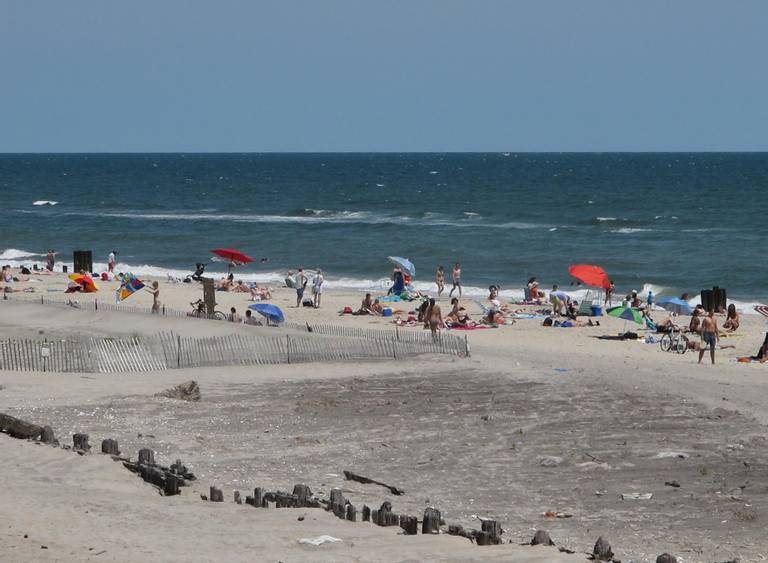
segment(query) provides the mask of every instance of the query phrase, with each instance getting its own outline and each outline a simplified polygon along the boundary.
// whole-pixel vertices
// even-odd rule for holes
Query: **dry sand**
[[[245,492],[256,486],[287,489],[302,481],[323,493],[338,485],[357,506],[391,500],[397,513],[419,513],[430,503],[441,509],[447,522],[480,527],[473,515],[499,518],[506,537],[521,544],[538,528],[548,529],[558,544],[583,553],[603,534],[623,561],[650,561],[666,550],[688,561],[760,560],[768,551],[763,529],[768,512],[767,365],[735,363],[736,356],[754,354],[766,329],[761,317],[744,316],[740,336],[723,339],[738,348],[718,352],[718,365],[696,364],[697,356],[662,353],[657,344],[601,341],[592,337],[622,331],[625,322],[602,317],[602,327],[543,328],[538,320],[519,320],[514,326],[468,333],[472,358],[426,357],[411,361],[217,368],[120,375],[0,373],[0,411],[53,426],[65,443],[73,432],[89,432],[93,444],[113,436],[129,456],[142,446],[154,448],[161,464],[181,458],[201,479],[178,497],[164,498],[112,461],[3,438],[0,442],[3,487],[13,502],[2,502],[3,518],[11,524],[0,543],[0,560],[137,560],[150,556],[159,560],[390,561],[553,560],[564,557],[551,549],[481,548],[451,537],[408,538],[365,524],[347,524],[314,510],[300,523],[295,509],[265,512],[238,505],[203,503],[197,495],[214,483],[222,486],[229,501],[235,488]],[[257,329],[218,322],[65,309],[18,302],[35,295],[15,294],[0,306],[0,339],[17,335],[54,337],[66,334],[130,334],[174,330],[189,336]],[[273,301],[285,309],[288,321],[386,327],[387,318],[336,316],[342,305],[358,306],[361,293],[336,291],[326,294],[322,309],[292,309],[293,291],[278,290]],[[154,393],[190,378],[200,382],[203,401],[190,403],[152,397]],[[199,286],[161,284],[164,304],[180,309],[199,296]],[[406,489],[405,496],[393,497],[380,487],[343,481],[344,468]],[[296,545],[298,537],[339,536],[344,542],[315,548]],[[221,309],[248,305],[244,294],[217,294]],[[52,276],[30,287],[64,286],[61,276]],[[654,493],[650,500],[620,500],[621,493]],[[143,293],[128,303],[148,307],[152,296]],[[546,519],[544,511],[571,513],[568,519]],[[112,303],[108,288],[95,296]]]

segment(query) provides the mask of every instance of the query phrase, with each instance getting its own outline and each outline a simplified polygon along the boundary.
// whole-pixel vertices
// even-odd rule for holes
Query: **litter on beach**
[[[649,500],[653,497],[653,493],[624,493],[620,495],[622,500]]]
[[[340,542],[343,540],[329,535],[324,535],[314,538],[302,538],[298,540],[298,544],[304,544],[308,545],[319,546],[326,543],[335,543]]]

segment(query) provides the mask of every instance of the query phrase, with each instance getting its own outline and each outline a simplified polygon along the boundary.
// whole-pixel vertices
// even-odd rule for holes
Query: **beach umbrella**
[[[98,287],[92,278],[89,276],[81,274],[69,274],[69,279],[80,285],[85,293],[98,292]]]
[[[627,320],[643,325],[644,321],[642,314],[638,309],[630,307],[618,306],[607,310],[607,314],[610,316]]]
[[[606,289],[610,289],[610,280],[607,274],[603,268],[595,265],[578,264],[569,267],[569,273],[574,277],[586,284],[590,286]]]
[[[264,316],[267,320],[275,323],[279,323],[285,321],[284,315],[281,309],[275,305],[268,303],[256,303],[249,306],[250,309],[255,311]]]
[[[666,297],[658,300],[655,304],[669,311],[678,314],[691,315],[693,311],[693,307],[685,300],[675,297]]]
[[[409,260],[405,258],[396,256],[389,256],[387,259],[402,270],[409,274],[411,277],[415,277],[415,267],[413,263]]]
[[[211,250],[212,253],[229,261],[228,262],[228,273],[233,265],[237,265],[254,262],[253,258],[236,249],[219,248]]]

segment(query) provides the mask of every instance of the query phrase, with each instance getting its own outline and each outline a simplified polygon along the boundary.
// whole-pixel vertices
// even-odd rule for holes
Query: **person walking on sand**
[[[148,291],[153,295],[153,304],[151,310],[152,314],[159,314],[161,304],[159,300],[160,290],[158,281],[153,281],[151,287],[152,288],[144,288]]]
[[[438,300],[443,292],[445,287],[445,273],[444,268],[441,264],[437,269],[436,274],[436,281]]]
[[[701,347],[699,353],[699,358],[698,363],[701,364],[706,349],[705,345],[709,346],[711,359],[711,363],[715,364],[715,348],[719,338],[719,330],[714,315],[714,310],[710,309],[706,317],[702,320],[701,327]]]
[[[462,297],[461,274],[461,266],[459,262],[456,262],[453,269],[452,274],[452,278],[453,286],[449,293],[449,298],[453,297],[454,290],[458,289],[458,295],[460,299]]]
[[[312,291],[313,293],[313,304],[314,308],[319,308],[321,303],[322,289],[324,282],[324,278],[321,270],[318,269],[313,279]]]
[[[294,285],[296,292],[297,297],[296,306],[297,308],[301,307],[304,292],[308,282],[308,279],[304,272],[303,268],[299,268],[296,274],[294,281]]]
[[[116,252],[117,251],[113,250],[109,253],[108,258],[108,272],[110,273],[114,273],[114,270],[116,262]]]

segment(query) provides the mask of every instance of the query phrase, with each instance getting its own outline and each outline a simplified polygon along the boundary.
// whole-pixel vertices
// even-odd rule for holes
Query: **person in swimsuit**
[[[50,271],[52,272],[54,268],[55,262],[56,252],[52,249],[50,249],[47,254],[47,261],[46,268]]]
[[[610,280],[610,284],[608,288],[606,288],[605,292],[605,296],[604,307],[612,307],[612,300],[613,294],[615,290],[615,286],[613,280]]]
[[[461,276],[461,268],[460,263],[456,262],[453,269],[452,274],[452,278],[453,286],[449,293],[449,298],[453,296],[454,290],[458,289],[458,295],[460,299],[462,297]]]
[[[441,264],[437,269],[436,276],[436,283],[437,287],[438,299],[440,298],[443,291],[445,287],[445,273],[444,268]]]
[[[159,314],[160,310],[161,303],[159,301],[159,293],[160,295],[159,283],[153,280],[151,288],[146,288],[153,296],[153,304],[151,310],[152,314]]]
[[[734,304],[733,303],[728,306],[727,313],[727,317],[723,325],[723,329],[727,331],[732,332],[738,329],[740,325],[740,318],[738,313]]]
[[[702,321],[701,326],[701,348],[699,352],[699,358],[698,363],[701,363],[706,349],[705,345],[709,346],[712,365],[715,363],[715,350],[719,337],[719,332],[716,321],[714,317],[714,311],[710,310],[707,315]]]
[[[444,326],[444,322],[441,313],[440,307],[436,303],[434,298],[430,298],[430,304],[427,312],[428,318],[429,327],[433,336],[433,338],[437,336],[437,332],[440,328]]]

